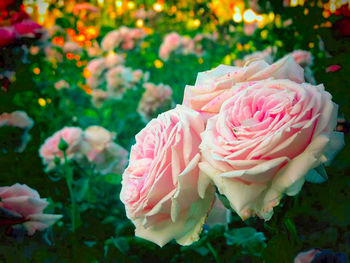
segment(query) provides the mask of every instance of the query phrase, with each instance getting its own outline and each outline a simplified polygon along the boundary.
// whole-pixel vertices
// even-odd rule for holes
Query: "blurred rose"
[[[123,56],[121,55],[119,55],[113,52],[108,54],[105,59],[105,63],[108,68],[111,68],[115,66],[120,64],[124,64],[125,60]]]
[[[68,89],[70,86],[66,81],[62,79],[63,80],[60,80],[54,84],[55,88],[58,90],[64,89]]]
[[[45,140],[44,144],[40,147],[39,152],[40,156],[42,159],[44,164],[47,165],[47,169],[49,170],[55,167],[54,159],[56,157],[62,160],[64,156],[62,151],[58,147],[60,143],[61,139],[62,139],[69,145],[66,151],[66,155],[68,159],[78,159],[82,157],[82,153],[87,151],[83,149],[87,146],[83,142],[83,132],[80,128],[76,127],[65,127],[55,133],[50,137]]]
[[[30,188],[27,185],[15,184],[7,187],[0,187],[0,224],[5,225],[9,225],[11,229],[15,229],[18,230],[21,226],[28,235],[33,235],[37,231],[41,231],[51,226],[62,217],[61,215],[45,214],[43,212],[44,208],[49,204],[45,199],[40,198],[38,192]]]
[[[108,94],[107,92],[100,89],[94,89],[96,90],[92,90],[91,97],[92,95],[92,101],[95,107],[101,107],[104,101],[108,98]]]
[[[0,27],[0,47],[3,47],[13,43],[16,39],[16,34],[13,28],[14,27]]]
[[[82,50],[80,46],[77,43],[70,41],[66,42],[65,42],[62,48],[64,53],[77,53],[81,51]]]
[[[198,239],[208,212],[214,199],[214,190],[213,186],[203,188],[198,180],[198,164],[200,157],[199,151],[200,134],[204,129],[204,125],[198,113],[184,106],[179,105],[174,109],[159,115],[157,119],[153,119],[136,137],[136,144],[132,147],[129,164],[123,175],[122,188],[120,198],[125,205],[128,218],[132,220],[136,227],[135,235],[151,241],[162,246],[174,239],[181,245],[190,245]]]
[[[86,143],[91,147],[87,154],[87,158],[97,166],[94,168],[104,174],[113,172],[119,174],[123,172],[127,163],[127,159],[128,153],[125,149],[113,142],[115,137],[115,133],[110,132],[104,128],[100,126],[91,126],[84,131],[84,139]]]
[[[327,66],[326,71],[327,73],[332,72],[337,72],[340,68],[341,70],[341,66],[339,65],[332,65],[328,67]]]
[[[24,20],[30,19],[30,17],[25,11],[21,10],[17,12],[12,15],[10,19],[10,22],[12,25],[16,23],[22,22]]]
[[[277,52],[276,47],[269,47],[264,50],[255,52],[249,55],[244,56],[243,60],[237,60],[234,62],[235,66],[243,67],[244,66],[248,63],[249,63],[255,60],[263,60],[269,64],[272,64],[274,59],[273,58],[273,54]]]
[[[0,127],[3,126],[9,126],[18,127],[24,129],[29,129],[33,127],[34,121],[28,116],[26,112],[22,111],[15,111],[11,113],[2,113],[0,116]]]
[[[35,22],[31,20],[24,20],[20,22],[13,25],[16,32],[18,34],[23,37],[39,38],[42,35],[43,29],[40,25]]]
[[[145,88],[145,92],[143,94],[138,106],[138,111],[145,121],[150,120],[161,107],[170,107],[172,99],[172,90],[170,86],[162,84],[156,85],[152,83],[144,83],[143,86]]]
[[[313,86],[305,83],[301,84],[288,80],[269,79],[237,84],[233,87],[229,97],[223,104],[218,114],[208,120],[207,128],[202,135],[202,142],[200,146],[202,154],[202,161],[199,165],[203,176],[207,180],[213,180],[220,193],[226,196],[230,202],[232,208],[244,219],[257,215],[265,220],[269,220],[273,213],[273,207],[278,205],[284,193],[291,196],[298,194],[306,180],[317,182],[325,181],[326,176],[322,164],[330,162],[335,155],[344,145],[344,134],[337,132],[333,132],[337,121],[337,105],[331,101],[331,95],[325,91],[323,85]]]

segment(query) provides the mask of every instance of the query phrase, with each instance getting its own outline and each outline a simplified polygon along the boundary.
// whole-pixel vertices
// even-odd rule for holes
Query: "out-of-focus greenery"
[[[79,212],[77,230],[71,231],[70,197],[64,180],[57,180],[55,173],[46,174],[37,150],[45,139],[64,126],[77,126],[85,128],[91,125],[100,125],[117,133],[116,142],[129,150],[134,141],[134,136],[146,125],[136,110],[143,91],[141,84],[130,90],[120,99],[108,101],[99,108],[93,106],[90,95],[84,91],[83,67],[78,67],[75,60],[70,60],[63,56],[62,62],[53,63],[47,60],[43,48],[35,56],[18,46],[0,49],[1,58],[7,58],[16,73],[16,78],[5,91],[1,91],[0,102],[0,112],[10,112],[23,109],[36,123],[30,131],[32,139],[23,153],[9,152],[0,154],[0,186],[11,185],[17,182],[24,183],[37,190],[42,197],[47,197],[51,203],[46,212],[64,214],[63,219],[43,234],[38,233],[33,237],[15,238],[6,236],[4,231],[0,232],[0,261],[5,262],[225,262],[264,262],[273,263],[292,262],[297,253],[313,248],[330,249],[350,254],[350,194],[348,190],[350,186],[349,147],[344,148],[327,170],[330,179],[321,185],[306,183],[298,196],[283,199],[271,220],[266,222],[256,217],[243,222],[234,213],[228,227],[217,225],[211,228],[205,227],[200,240],[189,247],[182,247],[173,242],[161,248],[152,243],[134,236],[134,228],[131,222],[126,218],[123,205],[119,199],[121,175],[99,175],[89,171],[82,171],[74,164],[70,164],[74,177],[74,186]],[[194,83],[198,72],[210,69],[222,63],[231,64],[245,55],[272,46],[277,46],[277,59],[296,49],[310,50],[314,57],[313,70],[317,83],[323,83],[339,107],[339,115],[350,121],[350,77],[350,52],[349,37],[341,37],[336,29],[327,27],[313,27],[326,22],[321,9],[311,1],[306,1],[305,5],[291,8],[282,6],[282,1],[271,1],[259,1],[261,12],[280,15],[282,22],[292,18],[291,26],[282,26],[278,23],[271,23],[263,28],[258,28],[251,37],[244,34],[243,26],[230,21],[216,27],[212,25],[216,17],[205,2],[193,3],[181,9],[184,13],[204,11],[199,28],[189,29],[184,22],[177,22],[174,15],[159,14],[159,19],[152,24],[153,33],[147,36],[144,41],[145,45],[128,51],[116,50],[126,56],[126,66],[150,72],[150,82],[163,83],[172,86],[174,103],[181,103],[185,85]],[[209,32],[215,27],[218,32],[218,39],[214,42],[203,43],[205,53],[202,58],[192,55],[173,55],[158,69],[153,62],[158,59],[158,50],[165,34],[175,31],[182,35],[194,36],[198,33]],[[121,16],[109,23],[102,24],[98,41],[109,31],[121,25],[134,26],[135,20],[128,16]],[[64,28],[74,27],[74,14],[65,14],[55,22]],[[69,83],[70,89],[56,90],[53,84],[63,79]],[[339,71],[326,73],[325,68],[335,64],[342,66]],[[42,40],[28,44],[32,46],[44,45]],[[333,16],[328,19],[332,23],[343,16]],[[81,60],[91,60],[84,50]],[[33,73],[34,68],[40,68],[40,74]],[[346,144],[350,144],[350,136],[346,135]],[[39,105],[39,99],[43,99],[46,105]],[[307,7],[308,15],[304,14]]]

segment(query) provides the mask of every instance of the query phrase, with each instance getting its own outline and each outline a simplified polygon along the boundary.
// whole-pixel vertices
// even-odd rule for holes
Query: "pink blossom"
[[[236,84],[232,88],[229,97],[222,105],[218,114],[208,120],[206,129],[202,136],[202,142],[200,146],[202,154],[202,161],[199,165],[202,172],[203,180],[212,180],[218,188],[219,192],[227,197],[233,209],[244,219],[257,215],[269,221],[273,213],[273,207],[277,206],[284,194],[294,196],[300,191],[305,181],[320,182],[325,180],[325,172],[320,174],[313,169],[318,167],[324,163],[329,163],[344,145],[344,134],[333,131],[336,125],[337,105],[331,101],[331,95],[325,91],[323,85],[315,86],[305,83],[301,84],[285,79],[269,79]]]
[[[199,114],[183,105],[160,115],[149,123],[136,137],[136,144],[132,147],[129,164],[123,175],[122,188],[120,197],[126,208],[127,215],[136,226],[135,235],[156,243],[161,247],[174,238],[179,244],[188,245],[199,239],[199,235],[208,212],[214,199],[214,189],[212,185],[201,185],[198,180],[199,173],[198,164],[200,157],[199,150],[200,134],[204,129],[204,124]]]
[[[13,43],[16,39],[16,34],[13,28],[14,27],[0,27],[0,47],[3,47]]]
[[[9,225],[12,228],[18,228],[20,223],[26,231],[28,235],[33,235],[37,231],[41,231],[51,226],[62,217],[61,215],[45,214],[43,212],[44,208],[49,204],[45,199],[40,198],[38,192],[30,188],[27,185],[15,184],[14,185],[5,187],[0,187],[0,208],[4,216],[0,219],[1,224]]]
[[[341,69],[341,66],[339,65],[332,65],[328,67],[327,66],[326,71],[327,73],[332,72],[336,72]]]

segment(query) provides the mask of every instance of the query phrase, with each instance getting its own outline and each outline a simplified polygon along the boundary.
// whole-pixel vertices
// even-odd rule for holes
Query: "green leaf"
[[[108,173],[110,174],[103,175],[103,177],[104,181],[109,183],[112,184],[117,185],[121,184],[122,178],[122,176],[118,174],[112,173]]]
[[[250,227],[242,227],[244,228],[239,228],[233,229],[225,233],[226,240],[228,245],[232,245],[239,246],[242,248],[242,254],[251,254],[256,256],[260,255],[262,251],[265,247],[266,246],[265,241],[266,240],[264,234],[260,232],[257,232],[254,228]]]

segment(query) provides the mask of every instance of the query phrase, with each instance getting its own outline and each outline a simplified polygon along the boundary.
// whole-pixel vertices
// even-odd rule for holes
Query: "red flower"
[[[37,37],[37,38],[41,36],[42,27],[38,24],[35,22],[31,20],[24,20],[20,22],[15,24],[14,23],[14,28],[17,33],[21,36],[26,37]]]
[[[0,47],[3,47],[8,45],[14,42],[16,38],[16,35],[14,30],[13,27],[0,27]]]

